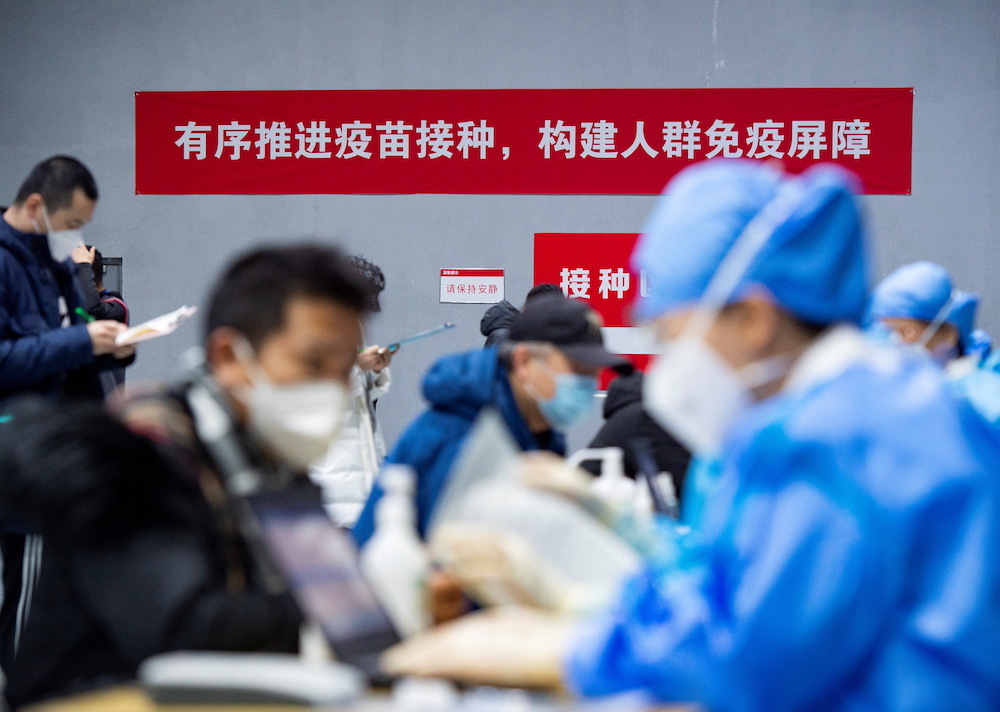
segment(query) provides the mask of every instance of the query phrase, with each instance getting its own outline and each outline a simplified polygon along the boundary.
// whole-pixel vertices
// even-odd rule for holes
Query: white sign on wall
[[[441,268],[440,273],[440,303],[495,303],[504,299],[504,269],[464,268]]]

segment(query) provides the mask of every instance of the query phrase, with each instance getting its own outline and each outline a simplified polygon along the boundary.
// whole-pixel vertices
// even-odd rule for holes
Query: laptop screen
[[[248,500],[259,522],[265,544],[306,617],[319,624],[338,659],[357,665],[371,674],[375,672],[377,655],[399,640],[391,623],[360,571],[357,549],[350,534],[336,527],[328,516],[315,492],[307,490],[259,493]]]

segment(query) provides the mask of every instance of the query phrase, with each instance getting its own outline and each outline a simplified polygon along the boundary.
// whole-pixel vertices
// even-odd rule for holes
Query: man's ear
[[[207,337],[205,346],[206,360],[214,377],[223,388],[230,389],[237,387],[250,385],[250,379],[245,359],[240,358],[237,344],[241,341],[245,341],[245,337],[237,330],[231,327],[219,327],[211,332]]]
[[[520,343],[513,346],[511,353],[511,374],[522,380],[525,375],[525,370],[532,357],[530,347],[526,344]]]
[[[36,192],[31,194],[23,201],[22,206],[23,213],[26,218],[38,222],[40,228],[45,229],[43,212],[44,200],[41,194]]]

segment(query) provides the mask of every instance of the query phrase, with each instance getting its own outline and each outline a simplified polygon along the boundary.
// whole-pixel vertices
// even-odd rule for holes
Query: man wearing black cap
[[[454,460],[481,409],[487,405],[497,408],[518,445],[525,451],[544,449],[564,455],[565,441],[559,430],[579,421],[592,409],[598,371],[605,367],[625,368],[629,361],[608,352],[603,345],[600,317],[582,302],[555,295],[532,299],[512,323],[509,341],[497,347],[446,356],[437,362],[424,379],[423,390],[431,406],[408,427],[385,462],[411,464],[417,471],[416,499],[419,531],[423,536]],[[375,506],[382,493],[377,482],[352,532],[362,546],[373,534]]]

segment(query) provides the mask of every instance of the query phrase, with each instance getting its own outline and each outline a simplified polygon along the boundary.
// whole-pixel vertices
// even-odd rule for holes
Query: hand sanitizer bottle
[[[427,595],[427,581],[430,571],[429,556],[417,533],[413,493],[415,477],[414,469],[406,465],[391,464],[384,467],[380,476],[380,483],[385,493],[376,505],[374,534],[361,553],[360,562],[362,571],[398,632],[404,639],[429,627],[431,619]]]
[[[630,508],[633,502],[635,483],[624,475],[623,452],[620,447],[608,447],[604,448],[589,448],[580,450],[574,453],[566,461],[571,466],[577,466],[582,462],[590,460],[602,461],[601,474],[593,480],[591,487],[592,491],[607,502],[622,509]]]

